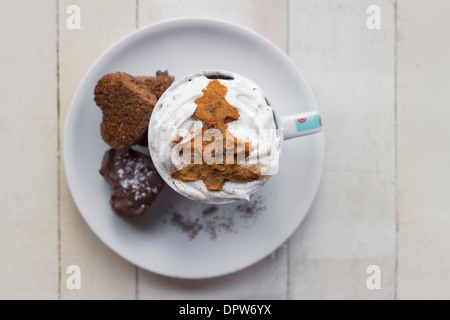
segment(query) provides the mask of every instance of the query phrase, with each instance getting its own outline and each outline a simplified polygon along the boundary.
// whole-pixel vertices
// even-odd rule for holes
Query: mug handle
[[[322,122],[320,114],[318,111],[309,111],[311,112],[300,113],[286,116],[281,118],[281,126],[283,129],[284,136],[284,140],[290,139],[315,133],[322,131]]]

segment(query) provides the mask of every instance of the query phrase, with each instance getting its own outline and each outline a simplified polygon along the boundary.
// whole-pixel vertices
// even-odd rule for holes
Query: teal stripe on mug
[[[314,129],[319,128],[322,126],[320,115],[315,115],[315,116],[304,118],[295,119],[296,127],[298,132]]]

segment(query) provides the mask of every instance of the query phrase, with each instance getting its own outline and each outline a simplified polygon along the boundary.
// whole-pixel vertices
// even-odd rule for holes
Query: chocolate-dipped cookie
[[[155,197],[163,188],[164,182],[157,172],[149,156],[129,148],[120,150],[109,149],[104,155],[100,172],[111,186],[111,194],[110,203],[111,207],[116,214],[127,217],[132,217],[141,215],[152,203]]]

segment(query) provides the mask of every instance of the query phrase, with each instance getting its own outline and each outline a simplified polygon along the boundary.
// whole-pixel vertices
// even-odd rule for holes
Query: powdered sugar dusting
[[[131,158],[131,157],[127,159],[125,166],[117,171],[120,180],[120,184],[126,194],[133,196],[135,201],[142,199],[147,196],[148,193],[158,193],[158,187],[151,187],[149,179],[153,174],[153,168],[149,168],[145,163],[145,159],[141,158]],[[115,165],[118,166],[123,159],[123,155],[118,155]]]

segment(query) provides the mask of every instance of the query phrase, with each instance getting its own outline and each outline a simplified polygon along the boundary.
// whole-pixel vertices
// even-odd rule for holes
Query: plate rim
[[[70,177],[76,173],[71,173],[74,169],[70,159],[71,152],[68,146],[69,137],[70,133],[68,129],[70,121],[77,109],[75,105],[76,98],[81,94],[81,88],[88,76],[106,56],[127,41],[141,34],[145,34],[150,30],[160,28],[170,24],[186,22],[189,23],[210,23],[222,28],[233,29],[242,33],[246,33],[276,50],[293,69],[296,77],[298,77],[305,86],[304,88],[310,102],[313,110],[318,110],[318,106],[316,98],[307,81],[297,66],[292,60],[284,51],[271,41],[262,35],[247,27],[234,22],[216,18],[196,16],[192,17],[181,17],[166,19],[146,25],[127,34],[115,42],[98,56],[82,77],[73,95],[64,121],[63,144],[63,162],[66,182],[72,198],[77,210],[89,228],[96,236],[103,243],[112,251],[123,259],[136,266],[145,270],[161,275],[179,279],[206,279],[220,277],[240,271],[257,263],[265,258],[274,252],[293,235],[307,216],[316,197],[323,174],[325,145],[323,132],[318,134],[322,136],[320,151],[320,170],[316,188],[314,195],[311,200],[303,217],[293,230],[284,239],[281,243],[277,243],[273,250],[259,257],[252,262],[243,264],[237,267],[232,268],[225,272],[213,272],[203,275],[180,275],[144,265],[127,256],[126,253],[120,251],[109,244],[105,239],[101,237],[97,231],[91,224],[81,209],[82,206],[73,191],[75,182]]]

